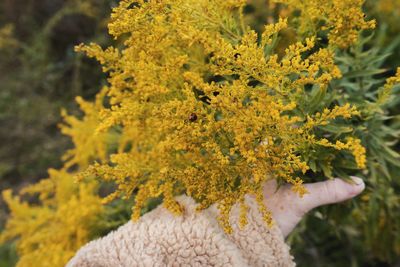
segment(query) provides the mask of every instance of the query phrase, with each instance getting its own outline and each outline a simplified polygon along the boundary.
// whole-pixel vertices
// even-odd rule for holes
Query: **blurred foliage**
[[[76,110],[74,100],[76,94],[91,99],[104,81],[99,67],[73,51],[74,45],[84,41],[95,41],[105,44],[109,43],[105,28],[109,12],[115,1],[107,0],[84,1],[44,0],[2,0],[0,6],[0,125],[0,190],[11,187],[17,190],[26,184],[33,183],[46,175],[48,168],[61,166],[61,156],[72,143],[59,132],[57,125],[61,119],[60,108]],[[12,242],[0,247],[0,266],[12,266],[16,260],[15,247]],[[3,201],[0,199],[0,230],[7,216]]]
[[[73,101],[76,95],[91,100],[105,82],[98,65],[72,51],[75,45],[82,42],[87,43],[93,41],[105,47],[110,43],[107,36],[105,26],[111,7],[116,5],[118,1],[104,0],[81,1],[77,0],[3,0],[0,4],[0,124],[0,189],[12,188],[18,191],[22,186],[35,182],[45,176],[49,167],[62,168],[61,155],[71,147],[71,141],[59,132],[56,125],[61,121],[60,110],[65,108],[74,114],[80,114]],[[400,251],[400,189],[398,145],[400,127],[399,112],[399,98],[389,97],[383,106],[371,114],[363,113],[370,118],[365,122],[355,122],[359,135],[369,137],[362,142],[367,145],[369,172],[360,173],[354,169],[346,172],[366,177],[367,190],[357,199],[338,205],[320,208],[310,213],[289,238],[298,266],[367,266],[374,267],[399,265]],[[346,51],[337,54],[337,65],[348,74],[344,79],[330,85],[332,94],[317,95],[325,105],[345,100],[358,106],[361,110],[377,100],[377,93],[387,77],[393,76],[395,67],[400,66],[400,42],[397,37],[400,33],[400,0],[368,0],[365,6],[368,15],[377,19],[378,28],[374,35],[366,32],[357,45]],[[128,202],[119,200],[113,202],[100,214],[101,218],[92,237],[104,235],[127,221],[130,217],[132,201]],[[284,7],[261,0],[255,0],[245,8],[246,18],[255,29],[262,32],[262,25],[287,12]],[[15,243],[11,241],[0,246],[0,266],[13,266],[17,260]],[[0,230],[8,214],[0,202]],[[143,213],[155,207],[161,200],[153,200],[143,209]],[[35,196],[23,196],[21,200],[27,200],[34,205],[38,201]],[[297,38],[292,31],[285,31],[286,40]],[[112,185],[100,189],[100,194],[105,195],[111,191]],[[399,88],[394,88],[394,95],[398,96]],[[340,126],[333,131],[346,130]],[[319,178],[310,176],[308,182]],[[345,171],[336,175],[347,176]]]
[[[0,79],[1,88],[0,93],[0,122],[2,126],[0,130],[0,170],[1,188],[9,186],[32,181],[44,176],[49,166],[60,166],[60,156],[69,144],[68,139],[62,137],[57,128],[60,118],[61,107],[72,109],[74,96],[79,95],[91,98],[104,80],[100,74],[100,69],[90,61],[73,52],[73,46],[83,41],[95,40],[101,43],[108,43],[105,33],[105,19],[113,1],[95,1],[83,4],[79,1],[41,1],[3,0],[0,5]]]

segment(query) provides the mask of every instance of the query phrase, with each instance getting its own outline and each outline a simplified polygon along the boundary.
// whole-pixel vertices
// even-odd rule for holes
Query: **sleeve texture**
[[[102,238],[90,242],[79,250],[73,259],[68,263],[66,267],[105,267],[168,266],[233,266],[238,267],[255,266],[288,267],[296,266],[280,231],[276,226],[270,227],[266,226],[258,210],[254,197],[246,196],[246,202],[249,206],[248,224],[241,230],[238,225],[239,205],[235,205],[232,209],[230,217],[233,233],[229,235],[225,233],[218,223],[217,219],[218,211],[215,205],[200,212],[195,212],[196,204],[192,198],[184,195],[175,198],[186,208],[183,216],[174,216],[161,205],[152,211],[142,216],[138,222],[129,222]]]

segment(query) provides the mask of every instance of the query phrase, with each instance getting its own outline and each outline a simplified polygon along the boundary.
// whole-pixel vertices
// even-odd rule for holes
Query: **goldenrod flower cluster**
[[[220,222],[228,233],[231,229],[228,221],[228,215],[233,204],[244,199],[245,194],[254,194],[262,199],[262,184],[269,179],[280,179],[293,185],[293,189],[301,195],[307,193],[299,177],[310,169],[302,154],[311,153],[312,147],[327,146],[354,154],[359,168],[365,167],[365,152],[359,140],[350,136],[344,141],[320,139],[313,133],[316,127],[328,124],[336,119],[350,119],[359,113],[349,105],[331,107],[317,113],[308,113],[298,107],[298,102],[307,96],[309,86],[325,90],[332,79],[341,77],[340,71],[334,62],[334,51],[330,48],[318,48],[314,36],[287,46],[282,57],[274,52],[274,44],[281,31],[288,27],[286,18],[268,25],[260,35],[244,24],[242,11],[246,1],[198,1],[190,0],[158,1],[136,1],[124,0],[114,9],[109,26],[110,34],[124,42],[122,48],[110,47],[104,50],[95,44],[77,47],[77,51],[84,51],[91,57],[97,58],[109,76],[109,85],[105,90],[104,106],[98,113],[100,117],[95,134],[99,137],[111,131],[117,131],[120,135],[116,152],[92,166],[79,177],[94,175],[108,181],[114,181],[119,188],[105,200],[110,201],[116,197],[128,198],[135,194],[133,218],[138,219],[147,200],[162,196],[166,207],[177,215],[183,210],[174,199],[174,195],[184,192],[198,200],[200,210],[216,202],[221,212]],[[263,202],[258,201],[266,222],[271,224],[271,218]],[[245,222],[246,208],[243,203],[241,222]],[[355,22],[350,29],[362,29]]]
[[[150,199],[162,197],[164,205],[173,213],[180,214],[182,209],[173,196],[184,193],[191,196],[198,202],[200,210],[216,203],[220,211],[220,223],[228,233],[232,230],[228,219],[231,208],[235,203],[240,202],[240,225],[246,225],[247,208],[243,200],[246,194],[254,194],[266,224],[272,224],[272,219],[264,202],[262,186],[270,178],[291,184],[294,191],[301,195],[307,194],[302,178],[317,170],[317,164],[323,162],[328,171],[334,169],[335,157],[342,156],[361,169],[366,167],[366,150],[352,129],[352,120],[361,120],[361,113],[345,100],[324,106],[322,95],[330,90],[331,82],[343,76],[335,61],[336,49],[347,48],[355,43],[360,30],[373,28],[374,22],[364,20],[361,0],[327,1],[275,1],[287,4],[290,10],[301,10],[297,25],[292,14],[285,18],[273,20],[258,33],[249,26],[244,15],[245,0],[166,0],[154,1],[122,0],[113,10],[109,27],[110,34],[119,41],[119,46],[102,49],[98,44],[78,45],[77,50],[97,59],[108,74],[108,85],[101,90],[93,103],[77,97],[83,116],[75,117],[63,111],[64,123],[60,124],[62,132],[70,137],[75,146],[64,155],[65,166],[60,170],[50,170],[50,178],[27,188],[22,192],[39,197],[39,205],[29,204],[7,191],[3,194],[13,213],[0,241],[18,237],[19,266],[63,266],[79,247],[93,238],[104,211],[101,201],[106,203],[118,198],[127,199],[134,198],[133,219],[138,219]],[[400,82],[399,70],[397,76],[388,79],[379,97],[379,103],[384,103],[393,87]],[[98,197],[97,180],[102,185],[112,181],[117,189],[102,200]],[[343,134],[330,134],[323,131],[338,122],[351,128]],[[298,41],[284,40],[283,31],[295,28]],[[328,32],[329,46],[320,42],[319,35],[323,31]],[[71,170],[80,170],[76,176],[81,183],[75,184]],[[328,157],[319,158],[320,150],[329,151]]]
[[[366,21],[362,8],[365,0],[311,0],[307,1],[299,0],[274,0],[274,2],[284,3],[288,5],[288,9],[294,11],[300,11],[300,15],[297,19],[297,23],[299,24],[299,32],[307,34],[316,34],[320,31],[328,31],[328,38],[331,45],[345,48],[355,43],[358,39],[359,32],[362,30],[375,28],[375,20]]]
[[[99,196],[95,196],[96,186],[93,182],[88,183],[74,184],[72,174],[65,171],[50,169],[49,178],[41,181],[37,184],[25,188],[22,193],[32,197],[38,196],[39,204],[31,204],[11,195],[11,190],[4,191],[3,196],[11,211],[12,216],[8,221],[5,229],[0,236],[0,243],[18,237],[17,248],[20,257],[17,266],[24,267],[43,267],[64,266],[69,259],[75,254],[76,250],[94,237],[99,217],[103,210]]]
[[[389,101],[392,96],[393,90],[393,88],[399,84],[400,84],[400,67],[399,67],[396,72],[396,73],[393,77],[389,77],[384,85],[378,92],[378,96],[377,100],[375,104],[376,108],[378,108],[383,105],[384,105]],[[375,109],[372,110],[375,111]]]
[[[79,97],[75,98],[81,110],[84,114],[82,120],[72,115],[68,115],[66,111],[62,109],[63,122],[60,126],[62,133],[70,137],[73,143],[73,148],[66,152],[63,157],[65,164],[65,168],[67,169],[72,166],[77,165],[81,168],[85,168],[92,162],[97,159],[104,160],[107,158],[107,149],[112,143],[114,137],[112,133],[96,133],[96,130],[100,121],[99,113],[103,106],[103,102],[105,95],[105,89],[97,94],[96,99],[93,103],[88,102]]]
[[[4,191],[3,196],[11,211],[11,216],[8,221],[5,229],[0,235],[0,243],[18,238],[17,250],[20,257],[17,266],[42,267],[64,266],[79,248],[97,236],[99,231],[104,225],[104,216],[106,212],[98,193],[99,183],[91,179],[86,179],[80,183],[76,183],[73,172],[67,170],[71,168],[85,169],[94,160],[105,160],[107,156],[107,148],[113,144],[115,138],[113,133],[96,134],[95,130],[100,122],[99,113],[105,93],[101,90],[93,103],[87,102],[78,96],[77,100],[84,115],[81,119],[70,115],[63,110],[64,122],[60,126],[62,133],[70,137],[75,147],[66,152],[63,158],[65,164],[60,170],[50,169],[48,178],[27,187],[20,192],[24,198],[13,197],[11,190]],[[30,204],[29,199],[38,200]]]

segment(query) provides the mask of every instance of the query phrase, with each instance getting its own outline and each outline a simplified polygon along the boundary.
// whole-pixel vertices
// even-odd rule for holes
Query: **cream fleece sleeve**
[[[285,243],[281,231],[275,226],[269,229],[263,222],[255,201],[252,197],[246,196],[246,202],[250,208],[248,219],[248,223],[243,230],[239,229],[238,221],[239,211],[238,204],[233,207],[230,218],[234,233],[228,236],[219,225],[216,219],[218,211],[215,205],[198,213],[195,209],[196,204],[192,198],[183,195],[175,198],[185,206],[185,212],[183,216],[176,217],[160,205],[154,210],[146,214],[136,223],[129,222],[102,238],[89,243],[79,250],[75,256],[66,266],[71,267],[111,267],[160,266],[236,266],[240,267],[251,266],[269,266],[277,267],[296,266],[289,252],[289,248]]]

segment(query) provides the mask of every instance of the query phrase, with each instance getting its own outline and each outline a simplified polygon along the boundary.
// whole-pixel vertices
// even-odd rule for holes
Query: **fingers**
[[[357,177],[351,177],[355,184],[351,184],[342,180],[343,179],[336,178],[331,180],[309,184],[305,185],[309,193],[304,196],[300,201],[299,208],[305,213],[312,209],[322,205],[331,204],[341,202],[349,199],[354,197],[359,194],[365,189],[365,185],[362,179]]]
[[[341,202],[356,196],[364,190],[365,186],[364,182],[359,177],[351,177],[355,183],[351,184],[338,178],[322,182],[314,183],[305,185],[309,193],[300,198],[298,194],[292,191],[290,186],[288,185],[283,186],[277,190],[277,184],[275,180],[267,181],[264,185],[264,189],[265,203],[271,212],[274,219],[285,237],[288,235],[307,212],[316,207],[323,205]]]

